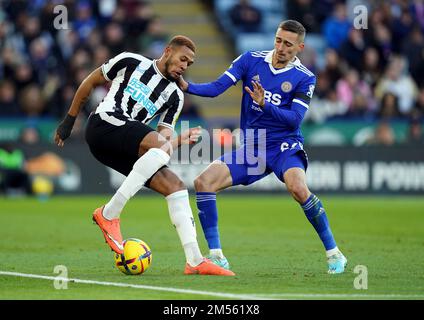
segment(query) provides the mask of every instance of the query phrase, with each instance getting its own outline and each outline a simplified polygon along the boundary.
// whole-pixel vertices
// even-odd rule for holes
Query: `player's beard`
[[[178,79],[176,79],[171,75],[169,71],[168,71],[170,67],[170,63],[169,58],[166,62],[165,60],[165,69],[164,76],[169,80],[174,82]]]

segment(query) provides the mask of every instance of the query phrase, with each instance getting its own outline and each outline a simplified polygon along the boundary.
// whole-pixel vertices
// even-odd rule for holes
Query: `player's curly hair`
[[[185,46],[192,50],[194,53],[195,51],[195,45],[193,41],[189,38],[185,36],[181,35],[176,35],[178,36],[175,36],[169,41],[168,46]]]
[[[286,20],[282,22],[281,22],[278,28],[283,30],[292,32],[298,34],[299,38],[303,41],[305,37],[306,31],[303,25],[299,22],[295,20]]]

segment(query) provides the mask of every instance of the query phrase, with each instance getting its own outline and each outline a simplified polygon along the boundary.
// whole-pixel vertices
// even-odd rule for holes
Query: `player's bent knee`
[[[288,189],[294,199],[298,202],[302,204],[308,199],[309,195],[309,190],[305,184],[301,183],[294,183],[292,184],[287,186]]]
[[[195,178],[194,182],[195,190],[198,192],[215,192],[217,191],[212,179],[207,176],[208,175],[201,174],[201,175]]]
[[[145,136],[145,138],[140,142],[139,147],[139,156],[142,156],[144,153],[153,148],[158,149],[160,149],[165,152],[169,155],[172,155],[173,150],[172,145],[171,143],[162,136],[153,130],[152,132]]]

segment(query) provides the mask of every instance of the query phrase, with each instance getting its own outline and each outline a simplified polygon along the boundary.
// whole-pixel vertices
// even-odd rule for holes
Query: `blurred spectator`
[[[244,32],[248,33],[253,32],[261,32],[262,14],[260,10],[249,3],[249,0],[240,0],[238,4],[234,5],[230,10],[229,14],[231,20],[233,24],[237,28],[239,32]]]
[[[412,14],[413,18],[414,21],[418,22],[421,29],[421,31],[423,31],[424,33],[424,2],[421,0],[412,0],[410,4],[410,10]]]
[[[414,109],[422,115],[424,115],[424,85],[422,85],[419,90],[415,104]]]
[[[97,10],[99,14],[99,20],[101,24],[105,24],[111,21],[113,14],[117,8],[118,2],[117,0],[104,0],[96,2],[97,6]]]
[[[40,133],[37,129],[36,127],[30,125],[22,129],[20,136],[20,141],[25,144],[30,145],[34,145],[38,144],[41,140]]]
[[[378,82],[375,90],[375,94],[378,99],[381,99],[385,92],[390,92],[397,96],[399,100],[399,105],[400,111],[403,115],[407,115],[411,111],[417,92],[417,87],[410,75],[407,72],[404,58],[400,56],[393,56],[382,78]]]
[[[90,33],[96,26],[96,21],[94,17],[93,17],[91,4],[87,1],[79,0],[76,9],[76,18],[73,24],[73,29],[77,31],[80,39],[84,42],[88,37]]]
[[[0,117],[9,116],[19,116],[19,108],[17,103],[16,94],[16,90],[15,86],[13,82],[9,80],[0,80]]]
[[[147,2],[143,1],[137,1],[135,7],[130,6],[129,9],[125,9],[126,14],[126,18],[123,23],[125,30],[126,39],[126,43],[130,51],[137,51],[137,40],[140,35],[146,32],[150,21],[154,16],[153,11],[151,7]]]
[[[362,60],[366,46],[362,31],[358,29],[353,28],[349,31],[349,35],[347,40],[341,44],[339,51],[340,55],[348,62],[350,66],[360,71]]]
[[[340,57],[336,50],[329,48],[328,48],[325,53],[325,65],[324,72],[329,78],[330,84],[332,88],[335,88],[336,83],[340,79],[347,69],[348,68],[344,60],[340,59]]]
[[[108,61],[112,56],[110,51],[108,47],[103,45],[101,45],[96,47],[96,51],[95,49],[94,52],[93,63],[95,67],[99,67],[104,63]]]
[[[139,46],[138,51],[142,54],[154,59],[159,58],[167,44],[169,39],[169,34],[165,31],[161,20],[159,16],[154,16],[149,22],[146,33],[140,36],[138,40],[138,44]]]
[[[313,5],[314,13],[320,26],[320,30],[322,33],[322,28],[325,21],[328,17],[331,12],[333,12],[335,5],[338,1],[339,0],[321,0],[319,1],[313,1]],[[289,2],[291,1],[287,1],[287,3]]]
[[[104,31],[104,35],[103,44],[108,47],[112,55],[113,56],[114,56],[124,51],[125,51],[124,33],[123,29],[121,25],[115,22],[110,22],[112,23],[107,24]]]
[[[366,142],[367,145],[373,145],[390,146],[395,144],[395,137],[394,132],[389,122],[383,121],[379,123],[375,129],[374,133]]]
[[[30,55],[30,62],[36,73],[38,82],[43,84],[46,80],[47,75],[50,70],[54,70],[57,65],[56,58],[50,55],[49,47],[47,43],[44,39],[40,37],[33,40],[30,45],[29,49]]]
[[[347,17],[346,6],[342,3],[337,3],[334,9],[332,16],[326,19],[323,26],[323,33],[329,47],[337,50],[340,46],[348,37],[349,31],[351,28],[351,24]]]
[[[299,21],[305,28],[307,33],[311,32],[314,33],[320,33],[320,25],[317,16],[315,12],[315,8],[312,3],[312,0],[293,0],[291,1],[287,1],[287,16],[295,20]]]
[[[395,39],[399,39],[402,41],[393,41],[393,50],[398,53],[400,53],[402,48],[403,39],[406,39],[412,30],[414,22],[410,12],[406,7],[402,11],[399,17],[393,19],[391,30],[392,32],[392,37]]]
[[[1,146],[0,147],[0,193],[4,193],[8,195],[23,194],[29,194],[31,189],[30,184],[30,180],[28,175],[24,169],[25,160],[23,152],[10,144],[6,144]]]
[[[46,105],[44,97],[42,96],[41,89],[37,84],[30,84],[22,90],[19,102],[21,109],[25,114],[26,116],[31,117],[37,117],[42,115],[45,110]]]
[[[71,29],[62,29],[58,31],[57,36],[57,43],[60,49],[61,54],[63,58],[66,62],[67,61],[71,58],[75,50],[79,43],[79,39],[78,35],[76,31]]]
[[[373,98],[371,89],[367,83],[360,79],[358,71],[354,69],[349,69],[342,79],[338,81],[336,86],[338,99],[344,103],[347,107],[348,115],[355,116],[364,116],[369,115],[374,112],[376,107],[375,102]]]
[[[301,60],[303,65],[311,71],[315,73],[317,70],[317,54],[315,49],[311,46],[305,46],[304,50],[298,55],[299,59]]]
[[[421,29],[417,25],[412,31],[409,36],[404,43],[402,52],[404,53],[408,61],[409,67],[409,71],[411,75],[415,81],[419,86],[424,84],[424,39],[423,34]]]
[[[382,100],[381,101],[378,113],[378,117],[381,119],[386,120],[390,120],[394,118],[399,118],[401,115],[399,108],[398,100],[397,96],[389,92],[386,92],[383,96]]]
[[[372,89],[374,89],[377,83],[381,76],[382,71],[382,67],[377,50],[373,47],[369,47],[365,49],[364,54],[362,58],[362,63],[360,68],[358,69],[362,71],[362,76],[363,80],[369,84]]]
[[[25,62],[21,64],[15,65],[13,78],[16,85],[18,89],[22,89],[24,87],[33,83],[36,83],[37,81],[33,68],[30,64]]]
[[[335,90],[330,89],[325,95],[321,97],[315,96],[311,101],[309,110],[306,115],[304,119],[317,123],[324,123],[328,119],[346,114],[347,106],[343,102],[338,99],[337,94]]]
[[[392,35],[389,29],[382,23],[379,23],[368,29],[368,37],[367,42],[369,46],[376,48],[379,54],[379,59],[383,62],[384,66],[388,61],[393,51],[392,46]]]
[[[406,137],[405,144],[420,146],[424,146],[424,139],[422,122],[422,118],[417,112],[416,116],[412,116],[409,125],[408,132]]]

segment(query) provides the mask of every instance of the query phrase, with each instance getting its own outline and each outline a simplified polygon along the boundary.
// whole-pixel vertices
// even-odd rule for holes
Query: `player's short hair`
[[[176,35],[178,36],[175,36],[169,41],[168,46],[185,46],[192,50],[194,53],[195,51],[195,45],[193,41],[189,38],[185,36],[181,35]]]
[[[297,34],[302,41],[303,41],[305,37],[306,31],[303,25],[299,22],[295,20],[286,20],[282,22],[281,22],[278,28],[287,31],[292,32]]]

